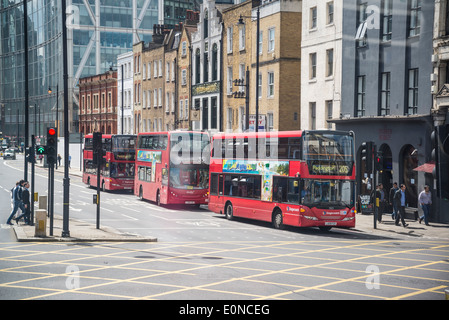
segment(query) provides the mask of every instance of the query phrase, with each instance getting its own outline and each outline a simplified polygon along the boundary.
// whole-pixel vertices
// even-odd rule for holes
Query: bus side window
[[[211,174],[210,189],[210,195],[217,195],[218,193],[218,174]]]

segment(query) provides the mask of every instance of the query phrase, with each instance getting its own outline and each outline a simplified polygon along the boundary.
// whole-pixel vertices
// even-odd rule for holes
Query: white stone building
[[[340,118],[342,68],[342,19],[343,5],[341,0],[326,1],[312,0],[303,0],[301,58],[301,129],[334,129],[335,125],[327,122],[328,119]]]
[[[133,129],[134,127],[133,120],[134,116],[133,101],[133,51],[130,51],[117,56],[117,94],[118,94],[117,101],[118,108],[117,113],[117,133],[122,134],[122,125],[123,127],[123,134],[135,134]],[[123,92],[123,109],[122,106],[122,90]],[[123,125],[122,122],[122,109],[123,111]],[[122,87],[122,76],[123,78],[123,90]],[[122,65],[123,67],[123,75],[122,72]]]

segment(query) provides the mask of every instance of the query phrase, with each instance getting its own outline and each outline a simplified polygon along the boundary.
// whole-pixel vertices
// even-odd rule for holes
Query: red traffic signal
[[[53,128],[49,128],[47,134],[48,132],[48,135],[52,136],[56,134],[56,130]]]

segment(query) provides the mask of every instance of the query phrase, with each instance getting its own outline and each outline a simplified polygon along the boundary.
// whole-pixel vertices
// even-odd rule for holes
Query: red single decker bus
[[[208,199],[209,164],[210,150],[209,145],[210,141],[208,133],[187,131],[171,131],[167,132],[138,133],[136,160],[136,172],[134,188],[134,193],[141,199],[146,199],[155,202],[159,205],[164,204],[190,204],[195,205],[206,204]]]
[[[214,212],[224,214],[229,219],[241,217],[272,222],[274,228],[280,228],[284,225],[303,227],[318,227],[324,230],[329,230],[333,227],[355,227],[355,177],[354,140],[352,132],[320,130],[295,131],[225,134],[213,135],[210,165],[210,184],[209,209]]]
[[[132,190],[134,186],[135,164],[135,157],[136,135],[120,135],[102,134],[102,145],[104,153],[104,162],[101,166],[100,173],[100,184],[103,191],[110,190]],[[89,134],[85,136],[85,143],[83,153],[83,182],[90,186],[97,187],[97,165],[93,165],[93,134]]]

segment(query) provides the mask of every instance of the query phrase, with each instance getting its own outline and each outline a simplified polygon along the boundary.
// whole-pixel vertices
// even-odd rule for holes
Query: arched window
[[[196,51],[195,56],[195,84],[199,84],[200,82],[200,50],[199,47]]]
[[[218,63],[218,47],[216,43],[214,43],[212,49],[212,81],[216,81],[218,77],[218,67],[217,69]]]

